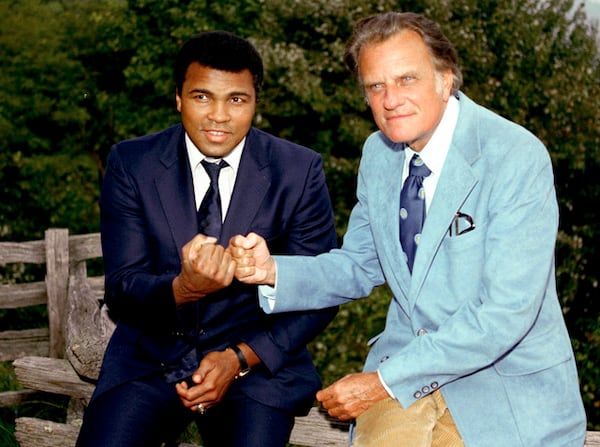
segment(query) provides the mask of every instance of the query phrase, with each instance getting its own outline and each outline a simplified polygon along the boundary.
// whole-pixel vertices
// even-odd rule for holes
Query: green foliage
[[[329,327],[313,341],[309,347],[313,360],[318,367],[324,386],[329,385],[344,375],[361,371],[368,351],[367,342],[383,330],[385,321],[385,316],[392,296],[386,285],[374,290],[368,298],[341,306],[339,313]]]
[[[11,201],[5,201],[0,210],[4,233],[14,240],[27,239],[42,239],[44,230],[49,227],[65,227],[70,229],[72,233],[83,233],[97,231],[99,216],[97,201],[100,178],[97,164],[86,154],[70,154],[65,152],[52,155],[33,155],[25,158],[21,152],[15,152],[0,169],[0,183],[5,197],[11,197]]]
[[[547,145],[554,163],[561,217],[557,251],[557,278],[563,309],[574,342],[590,427],[600,428],[598,270],[600,222],[596,205],[599,199],[600,121],[600,72],[597,33],[574,0],[303,0],[218,0],[99,0],[94,2],[70,0],[0,0],[0,192],[0,238],[7,240],[36,239],[49,226],[67,226],[72,233],[98,231],[98,187],[107,153],[114,142],[161,129],[178,121],[170,66],[178,47],[191,34],[219,27],[252,39],[263,56],[266,70],[265,87],[256,119],[256,126],[311,147],[323,154],[340,239],[355,200],[354,189],[362,142],[375,126],[356,84],[343,67],[341,56],[353,22],[370,14],[394,9],[423,12],[439,22],[458,49],[465,78],[464,91],[475,100],[530,129]],[[310,346],[327,384],[346,372],[359,370],[366,352],[365,341],[380,330],[390,292],[381,288],[371,298],[346,305],[330,328]]]

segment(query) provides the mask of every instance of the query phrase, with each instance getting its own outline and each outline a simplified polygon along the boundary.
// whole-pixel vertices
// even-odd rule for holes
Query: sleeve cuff
[[[391,397],[395,399],[395,397],[392,391],[383,379],[379,370],[377,370],[377,373],[380,381],[382,385],[389,395]]]
[[[276,287],[269,286],[265,285],[258,286],[258,291],[259,301],[262,309],[267,313],[271,313],[275,307],[276,299]]]

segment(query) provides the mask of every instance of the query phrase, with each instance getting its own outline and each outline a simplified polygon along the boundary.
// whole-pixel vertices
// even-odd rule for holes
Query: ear
[[[443,97],[444,101],[448,101],[449,97],[451,96],[454,79],[453,73],[451,69],[447,69],[442,75],[443,85]]]
[[[177,111],[181,113],[181,105],[182,101],[180,96],[177,90],[176,93],[175,97],[176,101],[176,105]]]

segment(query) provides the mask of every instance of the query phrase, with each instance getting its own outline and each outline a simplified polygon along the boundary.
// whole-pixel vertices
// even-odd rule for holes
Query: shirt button
[[[423,328],[419,329],[416,333],[417,336],[421,336],[427,334],[427,330]]]

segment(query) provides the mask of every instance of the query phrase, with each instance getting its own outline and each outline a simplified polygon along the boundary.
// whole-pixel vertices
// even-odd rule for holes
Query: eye
[[[206,94],[202,93],[198,93],[193,96],[193,99],[200,102],[207,102],[209,98],[208,97]]]
[[[417,80],[417,77],[415,75],[411,74],[408,74],[401,77],[400,77],[399,81],[399,85],[409,84],[412,83]]]
[[[236,104],[241,104],[245,102],[244,98],[237,96],[231,98],[231,101]]]
[[[385,84],[383,83],[372,83],[374,84],[369,84],[367,87],[367,91],[371,93],[376,93],[384,90],[385,88]]]

